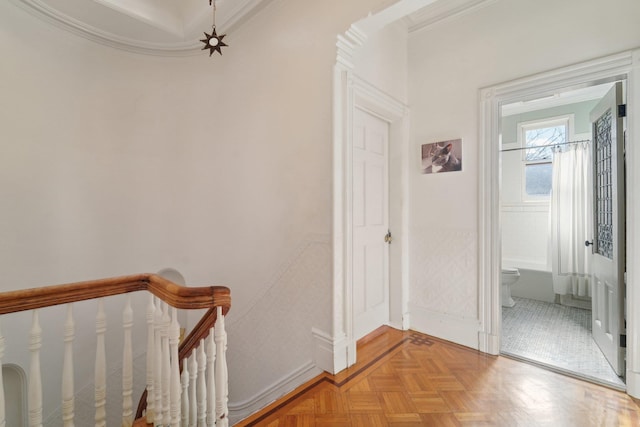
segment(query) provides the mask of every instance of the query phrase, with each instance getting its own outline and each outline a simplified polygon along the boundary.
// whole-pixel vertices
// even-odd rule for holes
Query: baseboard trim
[[[315,363],[318,368],[331,374],[335,374],[345,369],[348,365],[348,344],[346,335],[343,334],[337,337],[332,337],[328,334],[316,328],[312,328],[312,332],[314,343],[314,353]]]
[[[411,328],[419,332],[449,341],[478,350],[479,348],[479,336],[480,322],[476,319],[470,319],[453,316],[445,313],[435,312],[410,303],[411,321]]]
[[[640,399],[640,372],[636,372],[627,370],[625,379],[627,390],[626,389],[627,394],[636,399]]]
[[[388,326],[398,330],[405,330],[408,328],[404,328],[404,322],[400,321],[390,321],[388,324]]]
[[[407,312],[403,314],[402,323],[402,330],[406,330],[410,329],[411,325],[411,319],[410,314],[411,313]]]
[[[479,351],[493,355],[498,355],[500,352],[500,345],[499,336],[492,334],[488,334],[482,331],[478,333],[478,349]]]
[[[256,412],[281,397],[320,374],[321,372],[313,361],[309,361],[273,384],[267,387],[250,398],[243,401],[229,403],[229,418],[232,425]]]

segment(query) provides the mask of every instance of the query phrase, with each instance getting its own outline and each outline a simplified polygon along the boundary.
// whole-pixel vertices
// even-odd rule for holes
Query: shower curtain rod
[[[503,149],[498,152],[500,152],[517,151],[522,150],[542,148],[549,147],[555,147],[572,144],[585,143],[591,143],[591,140],[579,140],[575,141],[572,141],[560,143],[530,147],[522,147],[507,149]]]

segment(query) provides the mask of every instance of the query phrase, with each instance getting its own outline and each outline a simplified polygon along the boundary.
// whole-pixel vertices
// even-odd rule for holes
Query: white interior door
[[[389,127],[388,123],[368,113],[356,108],[353,119],[353,215],[352,219],[353,229],[352,277],[353,289],[354,335],[356,340],[364,336],[378,327],[389,322],[389,304],[388,243],[384,242],[388,229],[388,155]]]
[[[622,375],[624,371],[624,351],[620,344],[621,336],[624,332],[624,308],[625,286],[624,282],[625,262],[625,226],[624,143],[623,120],[618,113],[618,105],[622,104],[622,85],[619,81],[598,104],[591,113],[593,154],[594,208],[594,223],[592,277],[592,317],[593,337],[607,359],[618,375]]]

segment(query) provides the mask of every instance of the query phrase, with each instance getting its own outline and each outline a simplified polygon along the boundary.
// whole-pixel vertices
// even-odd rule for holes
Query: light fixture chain
[[[212,28],[216,29],[216,2],[217,1],[213,0],[213,26]]]
[[[212,15],[213,21],[212,30],[211,34],[204,32],[205,38],[200,40],[204,45],[203,50],[209,50],[210,54],[208,55],[211,56],[215,50],[222,56],[221,48],[229,46],[222,40],[225,38],[226,34],[218,35],[216,29],[216,13],[217,9],[216,0],[209,0],[209,3],[212,8]]]

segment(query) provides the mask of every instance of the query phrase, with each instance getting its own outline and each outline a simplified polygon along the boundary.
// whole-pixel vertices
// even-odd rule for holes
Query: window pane
[[[553,144],[566,142],[566,125],[560,125],[558,126],[548,127],[526,130],[525,133],[525,147],[540,147],[525,150],[525,161],[531,161],[550,160],[552,157],[552,147],[546,147]]]
[[[541,163],[539,164],[530,164],[525,166],[525,178],[526,182],[525,187],[526,194],[529,196],[549,196],[551,191],[552,177],[552,163]]]

